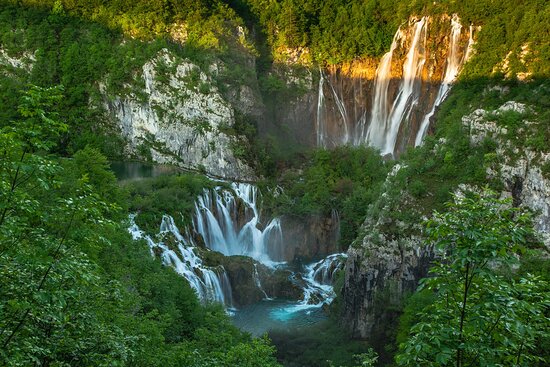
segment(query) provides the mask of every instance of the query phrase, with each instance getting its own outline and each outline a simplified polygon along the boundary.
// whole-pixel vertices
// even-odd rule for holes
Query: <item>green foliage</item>
[[[277,354],[278,358],[284,365],[293,366],[317,366],[321,367],[338,366],[356,366],[357,356],[368,350],[366,342],[361,340],[353,340],[341,327],[336,319],[330,320],[296,330],[275,330],[270,332],[269,335],[273,342],[277,347]]]
[[[397,345],[401,345],[407,341],[411,327],[418,321],[417,315],[425,308],[434,302],[434,296],[432,292],[426,289],[424,289],[412,294],[405,302],[405,306],[399,320],[399,325],[396,337],[396,341]]]
[[[153,178],[149,178],[131,182],[127,184],[126,188],[129,194],[130,203],[129,207],[130,211],[140,213],[137,217],[136,221],[139,227],[149,232],[156,232],[158,226],[161,221],[163,215],[167,214],[172,216],[178,226],[183,226],[189,223],[192,211],[196,197],[201,194],[205,188],[213,188],[216,184],[203,176],[188,174],[164,176]]]
[[[380,156],[375,150],[368,148],[358,148],[345,146],[331,151],[319,150],[312,152],[302,168],[303,171],[287,170],[277,183],[283,187],[283,192],[274,198],[266,198],[265,206],[278,213],[302,217],[313,214],[330,215],[335,211],[339,212],[341,223],[341,243],[347,246],[356,238],[358,228],[364,219],[368,206],[378,195],[383,181],[387,172],[387,168]]]
[[[151,256],[146,243],[133,241],[126,230],[126,214],[117,203],[124,204],[125,197],[108,168],[106,158],[93,148],[85,148],[70,159],[61,160],[50,154],[59,136],[66,128],[48,111],[61,99],[58,90],[33,87],[22,99],[18,118],[0,130],[0,364],[7,366],[53,365],[173,367],[186,366],[278,366],[273,356],[274,350],[266,339],[256,340],[234,328],[221,306],[200,305],[195,293],[183,278]],[[199,192],[203,185],[192,177],[177,177],[170,184],[184,184]]]
[[[108,365],[113,359],[124,363],[131,358],[135,338],[123,334],[109,312],[120,303],[119,288],[111,286],[109,280],[99,277],[97,267],[85,253],[102,245],[103,239],[98,234],[99,229],[113,225],[108,218],[116,206],[104,201],[94,192],[85,175],[72,182],[65,182],[65,171],[58,161],[47,155],[58,135],[64,132],[66,127],[46,111],[61,98],[54,90],[34,87],[21,100],[19,120],[0,130],[2,158],[0,163],[0,341],[2,348],[0,359],[3,365],[49,364],[63,361],[86,365]]]
[[[230,49],[226,47],[233,36],[229,22],[237,21],[236,16],[222,4],[187,2],[143,1],[139,3],[109,2],[109,3],[82,1],[26,1],[22,2],[2,1],[0,12],[0,44],[10,57],[26,57],[31,59],[29,71],[0,65],[0,99],[3,107],[0,112],[0,127],[16,116],[20,89],[27,84],[43,86],[64,85],[64,97],[55,107],[61,121],[67,123],[68,129],[57,142],[56,152],[68,156],[88,145],[97,149],[111,158],[120,159],[123,153],[124,142],[117,129],[111,125],[100,106],[106,102],[98,90],[98,85],[102,86],[109,95],[131,95],[136,98],[142,97],[144,86],[139,76],[143,64],[153,58],[159,50],[166,48],[180,58],[190,59],[198,65],[209,65],[214,57],[230,60],[236,59],[235,53],[243,53],[234,47]],[[174,23],[183,24],[188,37],[185,44],[181,45],[168,40],[168,34]],[[196,88],[202,93],[208,93],[210,87],[198,79],[198,71],[192,75]],[[168,69],[162,63],[158,68],[157,78],[166,80]],[[228,63],[227,70],[232,70],[235,63]],[[240,72],[240,78],[251,73],[247,68],[247,73]],[[59,11],[49,12],[50,7],[54,7]],[[125,39],[121,31],[132,37]]]
[[[276,59],[284,58],[283,51],[287,48],[308,47],[314,59],[322,63],[335,64],[361,57],[378,57],[388,50],[393,36],[398,27],[412,15],[429,15],[435,18],[439,15],[457,13],[466,25],[471,23],[482,27],[477,40],[476,48],[478,55],[467,69],[467,74],[478,77],[490,76],[494,66],[502,62],[509,51],[513,51],[510,57],[511,74],[527,71],[526,64],[530,64],[535,75],[548,76],[550,68],[544,60],[548,60],[550,51],[546,23],[550,10],[548,3],[542,0],[530,0],[522,2],[522,6],[518,6],[516,1],[467,0],[458,2],[451,0],[438,1],[422,0],[411,2],[396,0],[379,1],[375,0],[354,0],[350,1],[338,0],[323,1],[313,0],[302,1],[292,0],[275,1],[251,0],[234,0],[229,2],[244,19],[263,28]],[[534,52],[522,58],[521,54],[522,48],[527,42]]]
[[[548,283],[539,277],[527,275],[518,280],[506,276],[518,262],[517,257],[534,239],[530,216],[511,206],[511,201],[495,199],[492,191],[480,194],[471,193],[466,197],[455,197],[455,203],[449,203],[447,212],[434,214],[433,219],[427,222],[427,233],[441,259],[430,271],[431,277],[423,280],[421,288],[434,292],[435,301],[417,313],[417,322],[411,329],[409,339],[401,345],[397,361],[399,365],[412,366],[422,365],[430,366],[501,365],[527,366],[545,363],[536,352],[537,343],[548,338],[546,313],[550,304],[547,291]]]

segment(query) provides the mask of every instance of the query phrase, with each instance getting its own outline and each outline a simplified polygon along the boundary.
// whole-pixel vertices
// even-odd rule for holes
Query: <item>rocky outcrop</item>
[[[24,52],[16,57],[11,55],[4,49],[0,46],[0,66],[6,66],[18,69],[21,69],[27,72],[31,71],[34,63],[36,60],[34,53],[28,52]]]
[[[382,196],[372,206],[361,230],[362,236],[349,248],[345,271],[345,282],[343,290],[344,319],[354,336],[376,340],[384,335],[386,327],[398,313],[405,295],[416,290],[419,280],[427,275],[431,260],[435,255],[431,248],[424,245],[421,233],[422,212],[413,198],[404,191],[395,191],[401,186],[392,184],[400,169],[398,164],[386,179]],[[488,138],[497,143],[496,156],[487,160],[492,162],[487,168],[487,177],[501,180],[504,188],[502,195],[511,197],[515,206],[523,205],[535,212],[535,228],[541,235],[546,247],[550,249],[550,174],[542,167],[550,167],[550,153],[529,148],[525,141],[541,131],[533,128],[545,121],[536,121],[536,113],[527,105],[509,101],[496,110],[490,111],[479,109],[463,117],[462,124],[469,132],[471,143],[476,146]],[[515,134],[511,138],[508,126],[500,122],[500,117],[510,113],[523,124],[519,128],[515,126]],[[467,185],[459,185],[457,192],[476,189]],[[403,213],[407,213],[406,220],[401,219]],[[525,116],[533,118],[530,122]]]
[[[505,189],[503,194],[511,196],[515,205],[522,205],[535,211],[535,228],[541,235],[546,247],[550,249],[550,174],[543,174],[543,167],[550,165],[550,151],[536,151],[525,146],[525,137],[529,136],[530,128],[535,124],[546,123],[543,121],[539,122],[531,121],[521,118],[523,126],[518,129],[524,136],[517,144],[506,136],[508,132],[507,128],[498,123],[499,117],[506,113],[514,113],[521,116],[529,112],[529,107],[523,104],[512,101],[508,101],[496,110],[490,111],[479,109],[462,118],[463,125],[469,129],[472,144],[479,144],[486,138],[490,138],[497,143],[496,156],[491,166],[487,168],[487,176],[501,179]]]
[[[268,267],[247,256],[225,256],[219,252],[203,250],[201,254],[206,265],[212,267],[223,266],[228,276],[231,285],[233,304],[234,307],[242,307],[259,301],[266,298],[277,298],[293,300],[301,300],[304,296],[303,286],[294,280],[294,275],[290,270],[268,268]]]
[[[386,328],[398,314],[405,296],[415,291],[418,285],[419,280],[427,275],[432,253],[427,248],[423,247],[419,237],[409,237],[389,239],[387,235],[377,233],[375,239],[372,235],[365,238],[362,247],[349,249],[345,270],[346,277],[343,292],[345,321],[354,337],[365,338],[375,338],[384,334]]]
[[[288,216],[281,217],[282,239],[284,246],[284,259],[290,261],[297,259],[308,259],[324,257],[338,251],[339,228],[340,229],[338,214],[334,211],[331,216],[312,215],[305,218],[300,218]]]
[[[180,59],[166,50],[162,50],[151,60],[143,65],[141,78],[144,82],[143,94],[139,96],[135,93],[111,96],[102,88],[105,99],[104,105],[112,119],[119,127],[123,135],[128,141],[127,151],[132,155],[149,154],[154,162],[175,164],[187,168],[205,171],[209,174],[229,179],[249,180],[254,177],[251,169],[233,154],[233,148],[246,144],[243,138],[226,133],[235,124],[235,114],[233,108],[218,91],[211,78],[197,66],[187,60]],[[216,72],[218,65],[212,65],[211,72]]]
[[[407,209],[414,213],[415,201],[405,192],[389,194],[393,188],[393,180],[401,168],[398,164],[389,175],[385,183],[385,191],[371,209],[369,214],[362,227],[362,233],[366,234],[349,248],[345,269],[345,281],[342,293],[344,305],[344,320],[354,337],[373,338],[383,335],[387,326],[396,315],[406,294],[414,292],[420,279],[426,276],[433,255],[430,248],[423,246],[419,223],[423,218],[418,210],[416,217],[418,222],[401,220],[398,215]]]

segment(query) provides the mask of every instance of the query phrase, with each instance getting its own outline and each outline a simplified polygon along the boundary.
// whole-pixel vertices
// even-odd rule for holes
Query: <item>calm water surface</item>
[[[287,330],[310,326],[326,319],[327,315],[320,306],[308,305],[303,305],[296,301],[276,300],[264,300],[231,312],[234,325],[244,331],[251,333],[252,335],[259,336],[270,330]]]
[[[166,165],[150,164],[139,162],[131,162],[115,161],[110,163],[111,168],[119,181],[132,180],[144,178],[157,177],[157,176],[174,174],[183,171],[179,168],[174,166]]]

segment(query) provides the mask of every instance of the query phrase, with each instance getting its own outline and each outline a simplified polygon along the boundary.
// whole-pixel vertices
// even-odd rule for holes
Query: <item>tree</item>
[[[117,285],[101,278],[98,269],[83,250],[104,243],[97,232],[110,223],[105,218],[113,206],[104,202],[88,183],[86,174],[68,185],[66,178],[69,174],[60,166],[59,159],[48,155],[59,135],[66,131],[66,126],[46,111],[61,99],[60,89],[32,87],[23,97],[19,110],[20,118],[0,130],[0,364],[8,366],[35,365],[106,365],[115,360],[121,363],[129,359],[135,338],[128,337],[112,322],[119,299]]]
[[[417,324],[411,328],[408,340],[401,345],[396,361],[403,366],[530,366],[545,362],[536,353],[536,346],[542,339],[548,339],[548,308],[550,304],[547,282],[541,278],[528,275],[518,280],[514,279],[514,270],[520,265],[518,257],[533,238],[530,215],[517,208],[512,208],[510,200],[496,199],[494,193],[485,190],[482,194],[470,193],[465,197],[455,196],[453,202],[447,204],[448,211],[434,214],[434,218],[427,222],[427,235],[434,247],[439,259],[430,272],[431,276],[421,282],[421,288],[433,292],[436,300],[417,314]]]

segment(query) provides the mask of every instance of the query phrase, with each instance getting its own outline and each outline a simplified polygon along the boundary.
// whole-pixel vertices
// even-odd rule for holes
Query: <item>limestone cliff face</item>
[[[535,229],[539,231],[547,248],[550,249],[550,175],[543,173],[542,167],[550,164],[550,146],[544,151],[536,151],[521,145],[517,147],[517,143],[522,144],[524,140],[515,143],[506,136],[508,130],[494,121],[498,120],[498,116],[510,112],[522,115],[529,111],[529,107],[523,104],[512,101],[508,101],[496,110],[490,111],[479,109],[462,118],[462,124],[470,130],[470,138],[473,144],[478,144],[488,137],[497,142],[497,158],[494,163],[487,171],[487,176],[500,178],[505,188],[504,194],[512,197],[515,205],[524,205],[535,212]],[[528,134],[530,126],[534,124],[542,124],[546,122],[533,122],[523,119],[521,131]]]
[[[104,106],[112,119],[120,128],[123,135],[128,141],[127,151],[131,155],[150,152],[153,162],[177,164],[183,167],[205,171],[209,174],[229,179],[239,179],[250,180],[254,176],[252,170],[233,154],[233,148],[246,143],[238,136],[229,135],[224,133],[235,124],[235,113],[231,104],[223,98],[209,76],[197,66],[186,60],[178,59],[166,50],[162,50],[151,60],[143,65],[141,78],[144,82],[143,95],[138,97],[136,94],[108,96],[103,88],[105,98]],[[215,73],[217,66],[213,64],[211,72]]]
[[[29,52],[25,52],[20,55],[11,55],[4,49],[0,46],[0,72],[7,67],[17,69],[22,69],[29,73],[32,70],[33,64],[36,60],[34,53]]]
[[[388,176],[385,185],[385,191],[372,208],[360,231],[365,235],[350,247],[345,268],[345,281],[342,293],[344,308],[344,321],[355,337],[366,338],[384,335],[385,327],[390,323],[406,294],[415,291],[419,280],[427,275],[428,267],[433,255],[431,249],[423,246],[423,241],[420,235],[420,222],[422,218],[419,210],[416,222],[412,220],[406,222],[399,219],[400,208],[408,207],[414,214],[415,200],[405,192],[394,193],[394,180],[401,167],[398,164]]]
[[[284,257],[286,261],[291,261],[297,258],[306,259],[320,258],[339,251],[338,247],[339,231],[339,218],[335,212],[330,216],[313,215],[305,218],[295,218],[284,215],[281,219],[281,226],[283,229],[282,238],[284,244]]]

